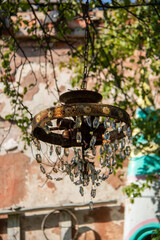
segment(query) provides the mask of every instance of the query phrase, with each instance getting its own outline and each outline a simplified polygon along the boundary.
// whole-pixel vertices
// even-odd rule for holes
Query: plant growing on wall
[[[132,129],[137,129],[134,135],[133,142],[134,147],[133,151],[142,151],[147,154],[154,153],[160,157],[160,121],[159,123],[160,112],[158,98],[160,91],[160,76],[159,72],[160,66],[160,36],[159,32],[160,18],[159,3],[139,1],[133,3],[130,1],[117,1],[107,2],[99,0],[89,1],[90,14],[89,15],[89,35],[88,66],[89,70],[87,74],[88,79],[92,79],[94,83],[93,89],[102,93],[105,99],[113,99],[114,104],[130,112],[132,116]],[[70,69],[74,67],[74,77],[71,82],[74,87],[81,85],[83,71],[84,49],[84,45],[75,46],[67,37],[72,31],[68,23],[77,17],[83,20],[83,11],[84,5],[83,1],[59,1],[55,6],[48,1],[34,0],[32,5],[29,0],[25,1],[16,1],[2,1],[0,8],[0,32],[2,40],[0,47],[1,63],[1,83],[3,83],[3,91],[0,95],[5,95],[9,98],[12,109],[5,118],[11,125],[16,124],[22,131],[22,139],[26,142],[25,147],[30,144],[31,139],[29,127],[32,119],[32,115],[29,109],[23,102],[25,94],[36,86],[38,81],[31,61],[26,54],[20,42],[16,37],[22,26],[25,26],[28,35],[37,45],[43,51],[46,61],[52,65],[54,75],[55,85],[59,95],[54,60],[52,54],[53,49],[52,45],[56,40],[51,33],[54,28],[56,31],[56,37],[67,44],[70,49],[68,53],[70,59],[67,64],[62,63],[60,67],[66,66]],[[142,186],[136,184],[126,187],[125,191],[129,197],[133,197],[140,196],[142,191],[149,186],[155,176],[150,175]],[[26,63],[30,65],[31,70],[34,80],[28,87],[24,87],[21,91],[21,75],[23,71],[23,67]],[[51,25],[42,23],[38,17],[36,11],[42,12],[48,18]],[[29,11],[34,15],[32,20],[23,19],[21,12],[26,12]],[[147,116],[145,122],[142,117],[136,118],[135,114],[137,107]],[[97,18],[98,24],[93,19],[96,15],[96,8],[101,8],[103,11],[103,16]],[[19,50],[23,56],[23,60],[17,66],[16,59],[16,54]],[[21,71],[19,79],[16,83],[13,80],[17,70],[21,64]],[[55,19],[51,18],[50,11],[55,11]],[[154,109],[151,113],[146,110],[151,107]],[[143,141],[138,141],[139,137],[143,137]],[[122,163],[120,160],[118,167],[122,167]],[[49,88],[46,79],[46,87]]]

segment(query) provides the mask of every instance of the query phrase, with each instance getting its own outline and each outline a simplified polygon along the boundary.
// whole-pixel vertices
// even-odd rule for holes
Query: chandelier
[[[47,179],[53,180],[53,173],[56,174],[61,173],[60,177],[55,177],[56,181],[63,180],[61,176],[68,175],[70,179],[75,185],[79,185],[79,190],[81,195],[84,196],[84,188],[91,184],[91,196],[93,199],[96,195],[96,188],[112,174],[118,158],[122,160],[127,156],[129,156],[131,151],[130,146],[131,139],[130,118],[127,112],[120,108],[106,104],[101,104],[102,96],[100,93],[93,91],[86,90],[86,79],[88,75],[87,64],[88,60],[89,22],[88,10],[89,2],[87,1],[84,7],[83,5],[83,17],[86,23],[84,61],[84,69],[81,90],[70,91],[62,94],[59,99],[61,103],[59,106],[49,108],[42,111],[33,118],[32,125],[32,133],[33,141],[37,147],[35,158],[40,165],[40,170],[45,174]],[[48,147],[48,151],[44,153],[41,146],[44,141]],[[50,170],[46,170],[46,167],[50,167]]]
[[[104,181],[112,174],[118,158],[123,159],[130,154],[130,146],[129,146],[131,139],[130,118],[127,112],[117,107],[105,104],[100,104],[102,97],[98,92],[83,90],[77,90],[64,93],[60,97],[61,106],[52,107],[42,111],[35,116],[32,122],[32,130],[33,140],[37,148],[36,160],[40,164],[40,168],[43,173],[45,173],[48,179],[52,179],[52,173],[60,172],[69,175],[72,182],[76,185],[80,185],[80,192],[83,197],[84,194],[84,186],[92,185],[91,192],[91,197],[95,198],[96,192],[96,187],[100,185],[102,181]],[[50,163],[52,168],[50,172],[46,173],[41,153],[41,141],[49,144],[49,156],[47,157]],[[51,159],[53,151],[53,144],[55,147],[55,152],[57,156],[56,162]],[[99,157],[99,166],[95,167],[95,157],[98,153]],[[59,177],[55,180],[61,180]]]

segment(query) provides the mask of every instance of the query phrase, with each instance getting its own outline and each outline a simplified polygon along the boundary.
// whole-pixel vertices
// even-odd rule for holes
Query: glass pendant
[[[91,197],[95,198],[96,194],[96,189],[92,189],[91,192]]]
[[[68,148],[64,148],[64,154],[67,158],[69,155],[69,149]]]
[[[120,147],[122,151],[125,147],[125,139],[122,139],[121,142]]]
[[[96,142],[96,136],[92,136],[91,140],[90,141],[90,147],[93,148],[95,146]]]
[[[105,118],[104,125],[104,126],[106,129],[110,127],[110,122],[109,118]]]
[[[114,130],[118,129],[116,127],[116,123],[113,119],[111,122],[111,126],[113,129]]]
[[[92,149],[92,155],[95,156],[96,156],[96,148],[94,146]]]
[[[76,128],[80,128],[82,123],[82,121],[81,117],[76,117],[76,122],[74,127]]]
[[[40,164],[40,169],[43,174],[45,174],[46,173],[45,168],[41,165]]]
[[[76,139],[77,143],[81,143],[82,141],[82,136],[81,132],[77,132],[76,137]]]
[[[109,174],[112,174],[113,172],[113,168],[110,168],[109,170]]]
[[[61,153],[61,146],[56,146],[56,149],[55,150],[58,157]]]
[[[131,152],[131,150],[130,146],[126,146],[125,152],[127,156],[129,156]]]
[[[50,148],[49,152],[50,156],[52,155],[53,151],[53,145],[51,145]]]
[[[104,151],[104,149],[102,145],[100,148],[100,155],[103,155]]]
[[[93,121],[93,128],[98,128],[100,123],[99,121],[99,117],[95,117]]]
[[[83,195],[84,197],[84,189],[81,185],[80,187],[80,190],[79,191],[82,197]]]
[[[86,117],[86,121],[89,127],[92,127],[92,123],[91,118],[92,117],[88,116]]]
[[[118,128],[118,132],[119,134],[122,130],[122,126],[121,122],[118,123],[118,127],[117,130]]]
[[[110,140],[110,133],[107,131],[105,131],[104,136],[104,140]]]
[[[37,163],[41,163],[42,162],[42,158],[40,154],[36,154],[36,159]]]
[[[109,175],[105,174],[103,174],[102,177],[102,181],[106,181],[104,180],[108,179]]]

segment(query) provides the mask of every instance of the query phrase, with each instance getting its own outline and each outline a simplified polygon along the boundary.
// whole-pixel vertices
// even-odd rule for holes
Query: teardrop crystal
[[[56,146],[56,149],[55,150],[58,157],[61,153],[61,146]]]
[[[90,200],[89,205],[90,210],[93,210],[93,202],[91,201]]]
[[[93,128],[98,128],[100,124],[99,119],[99,117],[95,117],[93,121]]]
[[[46,173],[45,168],[41,165],[40,164],[40,169],[43,174],[45,174]]]
[[[64,148],[64,154],[67,158],[69,155],[69,149],[68,148]]]
[[[100,155],[103,155],[104,151],[104,149],[102,145],[100,148]]]
[[[90,141],[90,147],[93,148],[95,146],[96,142],[96,136],[92,136],[91,140]]]
[[[114,130],[118,129],[116,127],[116,123],[113,119],[111,122],[111,126],[113,129]]]
[[[50,156],[52,155],[53,151],[53,145],[51,145],[50,148],[49,152]]]
[[[41,163],[42,162],[42,158],[40,154],[36,154],[36,159],[37,163]]]
[[[107,131],[105,131],[104,136],[104,140],[110,140],[110,133]]]
[[[82,197],[83,195],[84,197],[84,190],[82,186],[80,186],[80,190],[79,191]]]
[[[92,149],[92,155],[95,156],[96,156],[96,148],[94,146]]]
[[[127,136],[130,137],[131,137],[131,128],[129,126],[127,129]]]
[[[91,197],[95,198],[96,194],[96,189],[92,189],[91,192]]]
[[[122,139],[121,142],[121,150],[125,148],[125,139]]]
[[[131,150],[130,146],[126,146],[125,152],[127,156],[129,156],[131,152]]]
[[[109,175],[105,174],[102,175],[102,179],[104,182],[107,178],[108,180]]]
[[[110,122],[109,118],[105,118],[104,125],[104,126],[106,129],[110,127]]]
[[[77,132],[76,137],[76,139],[77,143],[81,143],[82,141],[82,136],[81,132]]]
[[[76,117],[76,122],[74,126],[76,128],[80,128],[82,123],[82,121],[81,117]]]
[[[113,168],[110,168],[109,170],[109,174],[112,174],[113,172]]]
[[[118,132],[119,134],[122,130],[122,126],[121,122],[118,123],[118,127],[117,130],[118,128]]]
[[[91,116],[87,116],[86,119],[86,121],[89,127],[93,127],[92,126]]]

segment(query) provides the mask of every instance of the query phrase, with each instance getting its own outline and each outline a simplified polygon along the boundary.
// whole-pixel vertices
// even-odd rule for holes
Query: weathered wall
[[[63,181],[59,182],[49,180],[45,183],[46,179],[44,175],[40,172],[39,167],[34,158],[34,154],[30,148],[24,150],[20,135],[20,131],[13,123],[10,129],[10,122],[1,120],[0,123],[0,142],[4,141],[1,147],[0,164],[0,210],[19,208],[29,208],[53,205],[63,206],[65,204],[69,204],[86,203],[90,201],[90,189],[86,187],[85,197],[81,197],[79,193],[79,188],[72,184],[69,178],[65,177]],[[120,170],[116,176],[111,176],[97,188],[97,194],[94,202],[101,201],[117,200],[117,203],[110,206],[103,205],[99,207],[97,205],[91,212],[89,208],[71,209],[77,218],[79,226],[78,240],[88,239],[103,239],[107,240],[111,239],[118,240],[122,239],[123,233],[123,225],[124,211],[122,189],[125,181],[121,181],[117,176],[121,175],[121,179],[125,180],[125,172],[127,165],[127,161],[123,170]],[[58,98],[53,71],[51,64],[45,65],[45,59],[43,55],[43,51],[37,48],[34,53],[30,47],[30,42],[27,41],[23,43],[23,49],[32,63],[32,67],[36,74],[38,80],[35,87],[27,92],[24,99],[24,104],[28,106],[30,112],[34,115],[43,109],[50,107],[56,102]],[[41,229],[41,223],[47,211],[39,212],[34,212],[24,213],[20,215],[21,239],[25,240],[41,239],[45,239]],[[56,74],[58,81],[58,85],[61,93],[71,89],[71,80],[73,72],[67,69],[59,70],[59,63],[62,61],[67,61],[68,58],[66,54],[68,50],[66,46],[57,43],[54,47],[56,48],[56,52],[52,48]],[[18,66],[13,84],[20,79],[21,87],[27,86],[34,81],[30,65],[26,63],[23,67]],[[49,225],[47,229],[47,233],[50,239],[56,240],[60,239],[59,215],[57,212],[53,219],[49,219]],[[3,87],[0,83],[0,90],[1,94],[0,103],[0,112],[2,119],[12,111],[10,104],[10,100],[3,95]],[[7,215],[0,217],[0,239],[7,240]],[[20,62],[25,60],[19,51],[16,56],[17,67]],[[46,80],[49,88],[46,88]],[[93,84],[90,81],[90,86]]]

